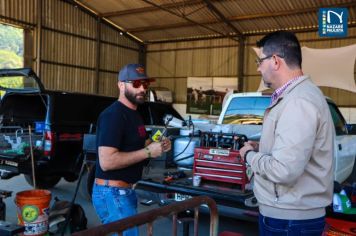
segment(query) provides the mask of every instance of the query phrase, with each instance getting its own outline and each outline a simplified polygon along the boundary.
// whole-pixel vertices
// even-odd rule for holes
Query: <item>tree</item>
[[[23,29],[18,28],[2,24],[0,24],[0,49],[14,52],[16,54],[21,57],[23,57],[23,44],[24,46],[23,39]]]

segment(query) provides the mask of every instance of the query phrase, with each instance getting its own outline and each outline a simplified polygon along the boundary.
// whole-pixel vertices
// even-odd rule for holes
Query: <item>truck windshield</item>
[[[270,103],[270,96],[257,96],[255,97],[236,97],[232,99],[227,109],[223,119],[223,124],[253,124],[262,125],[263,121],[264,112]]]

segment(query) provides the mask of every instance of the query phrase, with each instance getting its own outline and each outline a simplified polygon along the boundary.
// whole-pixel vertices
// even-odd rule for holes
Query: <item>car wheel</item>
[[[61,179],[61,176],[42,176],[38,175],[40,176],[36,176],[36,188],[47,189],[54,187]],[[34,187],[33,178],[32,180],[32,175],[24,175],[27,183]]]

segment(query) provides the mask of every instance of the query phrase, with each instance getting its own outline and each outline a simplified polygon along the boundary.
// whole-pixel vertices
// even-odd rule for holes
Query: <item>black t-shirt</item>
[[[144,124],[141,116],[138,112],[127,107],[120,102],[116,101],[101,113],[98,120],[96,136],[97,147],[102,146],[114,147],[123,152],[129,152],[138,150],[144,148],[146,137],[146,133]],[[103,171],[100,166],[99,162],[99,158],[97,158],[96,165],[96,177],[101,179],[122,180],[129,183],[134,183],[141,179],[142,175],[142,172],[145,161],[140,162],[122,169]]]

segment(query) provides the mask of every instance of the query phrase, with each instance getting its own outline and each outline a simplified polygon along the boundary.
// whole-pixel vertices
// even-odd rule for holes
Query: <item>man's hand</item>
[[[259,142],[253,141],[248,141],[247,143],[251,145],[253,147],[253,151],[254,151],[258,152],[259,150]]]
[[[162,155],[163,149],[162,144],[159,142],[153,142],[149,144],[146,148],[148,148],[150,153],[150,156],[153,158],[155,158]]]
[[[241,157],[244,157],[246,152],[249,150],[256,151],[258,151],[259,145],[257,142],[251,141],[247,141],[249,142],[245,142],[243,147],[239,150]]]
[[[161,143],[163,151],[164,152],[169,152],[167,151],[171,150],[171,142],[169,138],[165,137],[163,137]]]

